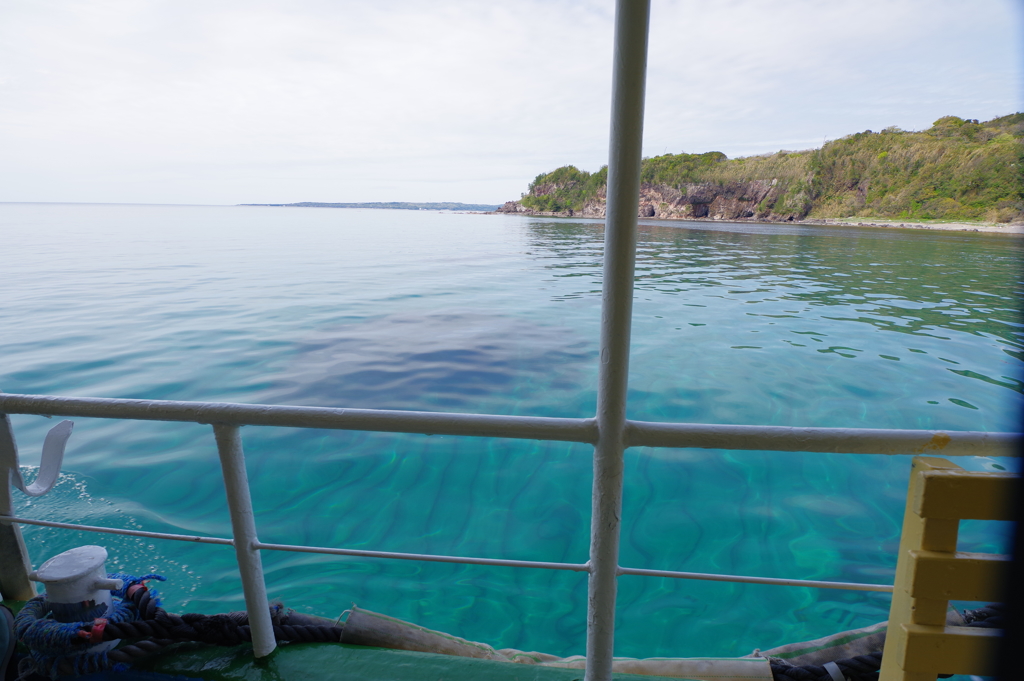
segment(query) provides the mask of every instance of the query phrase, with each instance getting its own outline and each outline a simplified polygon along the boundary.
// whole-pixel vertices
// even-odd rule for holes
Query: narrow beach
[[[928,223],[899,221],[874,218],[849,218],[847,219],[814,219],[799,221],[798,224],[811,224],[845,226],[857,226],[902,229],[915,229],[949,231],[979,232],[1018,235],[1024,235],[1024,223],[961,222],[942,222]]]

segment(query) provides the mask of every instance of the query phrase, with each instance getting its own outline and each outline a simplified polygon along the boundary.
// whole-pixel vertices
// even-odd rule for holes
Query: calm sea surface
[[[263,208],[0,204],[0,388],[6,392],[584,417],[594,415],[603,228],[599,222],[403,211]],[[1017,429],[1022,405],[1022,241],[978,234],[651,221],[640,226],[628,416],[656,421],[1002,431]],[[574,444],[247,427],[243,433],[260,537],[265,542],[584,563],[589,537],[591,448]],[[621,564],[634,567],[891,584],[910,460],[906,457],[633,448],[627,452]],[[353,604],[500,646],[570,655],[584,652],[586,582],[583,574],[264,553],[269,593],[295,608],[334,617]],[[211,428],[200,425],[77,419],[57,490],[31,503],[16,491],[17,512],[30,517],[228,537],[230,527]],[[616,654],[634,656],[738,655],[886,619],[889,599],[885,594],[621,577]],[[25,527],[34,562],[84,542],[109,546],[111,569],[166,574],[163,592],[171,609],[216,612],[243,607],[231,548],[138,540]],[[50,419],[13,416],[24,465],[35,465]],[[995,551],[1006,528],[965,522],[962,547]],[[972,458],[962,464],[977,470],[1015,467],[1009,460]]]

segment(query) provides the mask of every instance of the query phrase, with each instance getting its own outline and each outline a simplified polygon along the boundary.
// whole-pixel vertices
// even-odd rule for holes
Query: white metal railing
[[[0,392],[0,414],[11,414],[197,423],[202,424],[225,423],[241,425],[420,434],[510,438],[595,444],[598,439],[598,426],[595,419],[515,416],[224,403],[9,394]],[[939,452],[948,456],[1015,456],[1020,434],[999,432],[837,428],[669,423],[625,420],[623,447],[655,447],[903,455]]]
[[[300,552],[330,555],[589,572],[592,582],[596,571],[592,536],[591,559],[585,563],[565,563],[409,553],[265,543],[259,542],[246,475],[240,430],[241,426],[266,426],[554,440],[594,444],[599,438],[595,419],[550,418],[307,407],[6,394],[0,392],[0,481],[9,480],[18,466],[17,450],[7,414],[23,414],[212,424],[222,468],[232,525],[232,538],[151,532],[31,519],[13,515],[8,483],[0,484],[0,530],[10,530],[13,523],[206,544],[227,545],[235,547],[257,657],[269,654],[276,647],[266,606],[266,590],[259,554],[263,550]],[[1019,434],[960,431],[931,431],[655,423],[623,420],[621,448],[636,446],[712,448],[716,449],[901,454],[940,452],[946,456],[1013,456],[1023,437]],[[616,558],[612,567],[612,594],[616,576],[627,575],[887,592],[892,592],[891,585],[700,573],[620,567]],[[26,570],[0,564],[0,588],[5,594],[21,592],[21,596],[30,597]],[[18,553],[4,535],[0,531],[0,555]],[[55,464],[44,460],[41,470],[49,469],[47,485],[55,480]],[[596,536],[619,531],[594,522]],[[27,555],[15,562],[25,565]]]
[[[588,563],[563,563],[424,554],[331,548],[297,545],[269,544],[257,541],[252,544],[257,549],[347,556],[508,567],[515,567],[586,572],[590,571]],[[714,581],[867,591],[891,593],[894,589],[892,585],[762,577],[630,568],[619,567],[616,574]],[[138,537],[220,545],[234,545],[233,539],[213,537],[152,532],[47,521],[11,516],[0,515],[0,522],[12,522],[31,525]]]
[[[637,446],[745,450],[903,454],[939,452],[947,456],[983,455],[1016,456],[1022,435],[1009,433],[957,432],[652,423],[625,419],[650,0],[617,0],[613,63],[613,84],[597,413],[594,419],[552,418],[257,405],[0,394],[0,589],[6,597],[29,598],[35,591],[28,579],[28,557],[17,523],[161,539],[233,546],[236,551],[256,657],[266,656],[275,648],[260,557],[261,550],[290,551],[336,555],[589,572],[586,681],[610,681],[613,649],[616,577],[630,575],[891,592],[893,586],[624,568],[618,565],[624,449]],[[559,563],[403,553],[261,543],[257,536],[239,428],[248,425],[587,442],[595,446],[590,553],[587,563]],[[213,425],[232,522],[232,538],[203,537],[52,522],[14,516],[10,490],[12,479],[28,494],[46,493],[47,483],[21,484],[15,441],[7,414],[18,414],[190,422]]]

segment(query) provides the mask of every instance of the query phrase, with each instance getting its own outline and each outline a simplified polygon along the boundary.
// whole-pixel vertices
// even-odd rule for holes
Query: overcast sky
[[[309,201],[454,201],[496,203],[518,198],[534,175],[567,164],[594,171],[607,161],[613,0],[214,0],[4,0],[0,5],[0,201],[183,203],[233,204]],[[653,0],[644,154],[718,150],[732,156],[820,146],[824,139],[892,125],[921,130],[943,114],[984,119],[1023,110],[1022,0]]]

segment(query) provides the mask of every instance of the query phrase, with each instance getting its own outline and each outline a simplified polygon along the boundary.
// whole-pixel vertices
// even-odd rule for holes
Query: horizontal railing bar
[[[247,404],[24,395],[0,393],[0,413],[186,422],[347,430],[529,439],[594,443],[598,437],[594,419],[581,419],[386,410],[378,410]]]
[[[262,550],[266,550],[348,556],[478,565],[531,568],[585,572],[589,571],[589,563],[580,564],[481,558],[408,553],[387,552],[356,549],[343,549],[257,542],[252,547]],[[618,574],[730,582],[799,586],[823,588],[892,592],[893,586],[821,581],[755,577],[628,568],[618,568]],[[83,525],[0,515],[0,521],[101,533],[220,545],[234,545],[231,539],[192,535],[185,535]]]
[[[249,425],[512,438],[596,443],[597,429],[594,419],[583,419],[309,407],[26,395],[0,393],[0,413]],[[1024,433],[832,428],[667,423],[627,421],[627,446],[875,454],[940,454],[948,456],[1020,456],[1018,446],[1024,439]]]
[[[766,426],[689,424],[630,421],[627,425],[627,446],[635,446],[737,450],[796,451],[837,453],[902,455],[937,454],[949,456],[1020,456],[1019,446],[1024,437],[1021,433],[966,431],[947,431]]]
[[[254,544],[255,548],[268,550],[350,556],[449,563],[546,569],[582,572],[589,571],[589,564],[581,564],[478,558],[439,555],[429,554],[401,553],[354,549],[344,549],[278,544],[270,544],[259,542]]]
[[[882,592],[893,592],[894,586],[885,585],[843,582],[740,576],[715,574],[627,568],[619,568],[618,575],[631,575],[728,582],[762,584],[795,586],[849,590],[856,590]]]
[[[233,546],[232,539],[192,535],[185,535],[103,527],[30,519],[14,516],[8,516],[0,515],[0,522],[15,522],[25,524],[102,533],[189,542]]]
[[[576,571],[588,571],[588,564],[579,564],[480,558],[408,553],[387,552],[353,549],[342,549],[255,542],[252,548],[279,551],[311,553],[437,562],[550,569]],[[15,522],[25,524],[102,533],[209,544],[233,545],[233,541],[229,539],[201,536],[153,532],[37,520],[13,516],[0,515],[0,522]]]

